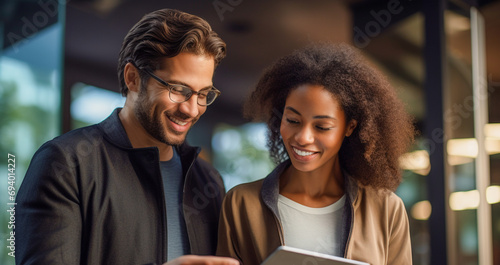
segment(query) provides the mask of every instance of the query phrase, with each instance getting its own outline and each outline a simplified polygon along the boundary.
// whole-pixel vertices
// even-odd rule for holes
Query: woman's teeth
[[[300,156],[308,156],[313,154],[315,152],[309,152],[298,150],[300,149],[293,148],[294,152]]]

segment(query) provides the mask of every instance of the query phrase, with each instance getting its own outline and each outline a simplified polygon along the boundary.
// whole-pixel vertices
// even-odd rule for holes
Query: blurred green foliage
[[[238,184],[252,181],[266,177],[272,170],[275,166],[269,157],[269,153],[266,147],[266,134],[267,128],[265,124],[249,123],[242,126],[237,127],[224,124],[219,125],[215,130],[212,145],[214,155],[213,164],[219,171],[223,178],[227,190]]]
[[[18,99],[19,95],[19,89],[15,82],[8,82],[0,80],[0,153],[2,158],[0,160],[0,199],[0,264],[9,265],[14,263],[14,258],[8,255],[10,251],[7,246],[11,230],[8,225],[10,215],[7,211],[8,195],[7,191],[8,186],[7,179],[9,173],[7,169],[8,161],[8,154],[15,155],[15,181],[16,195],[30,161],[31,157],[38,147],[50,137],[50,131],[47,127],[53,124],[54,117],[53,113],[35,105],[21,105]],[[29,139],[23,139],[23,137],[29,137]],[[26,144],[27,141],[32,144]]]

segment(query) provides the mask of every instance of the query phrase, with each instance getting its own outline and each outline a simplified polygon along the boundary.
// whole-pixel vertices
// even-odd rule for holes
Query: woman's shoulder
[[[226,197],[238,198],[242,199],[243,198],[258,198],[260,193],[260,192],[264,179],[260,179],[252,182],[244,183],[238,185],[232,188],[227,192]]]
[[[378,189],[368,186],[359,185],[358,189],[358,193],[357,200],[360,200],[360,204],[362,202],[366,203],[380,205],[378,206],[384,207],[388,206],[392,208],[394,207],[398,208],[403,207],[404,210],[404,205],[402,199],[394,192],[390,190],[384,189]]]

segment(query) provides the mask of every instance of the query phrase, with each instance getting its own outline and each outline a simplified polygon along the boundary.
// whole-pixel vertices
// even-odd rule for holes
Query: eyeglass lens
[[[184,86],[172,85],[171,86],[170,95],[170,99],[175,102],[179,103],[184,102],[190,99],[193,94],[193,91],[189,88]],[[201,91],[198,95],[197,99],[197,103],[201,105],[207,105],[212,104],[216,97],[217,97],[217,93],[215,91],[211,90],[204,90],[206,91]]]

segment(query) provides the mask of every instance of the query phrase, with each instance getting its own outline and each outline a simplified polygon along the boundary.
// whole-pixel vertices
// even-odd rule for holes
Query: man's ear
[[[351,119],[347,124],[346,133],[346,137],[349,137],[352,133],[356,127],[357,125],[357,121],[353,119]]]
[[[126,85],[129,90],[130,91],[135,92],[139,92],[140,88],[140,85],[141,81],[138,69],[131,63],[130,62],[125,65],[124,70],[124,80]]]

